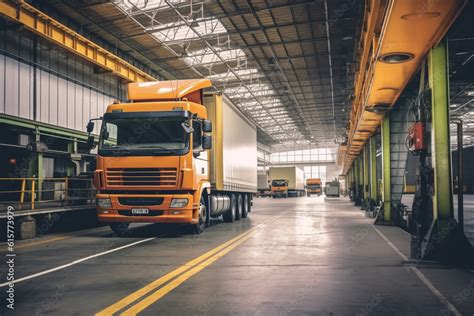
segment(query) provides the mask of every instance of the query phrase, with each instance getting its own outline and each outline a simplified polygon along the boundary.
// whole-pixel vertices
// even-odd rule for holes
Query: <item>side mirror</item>
[[[95,141],[94,136],[90,135],[87,140],[87,148],[90,150],[94,147],[95,143],[94,145]]]
[[[204,120],[203,123],[202,128],[204,133],[208,132],[208,133],[212,132],[212,122],[209,120]]]
[[[181,123],[182,128],[184,129],[187,134],[193,133],[194,131],[193,127],[189,125],[189,122],[187,121],[185,121]]]
[[[202,148],[205,149],[211,149],[212,147],[212,136],[211,136],[206,135],[202,137]]]
[[[87,131],[89,134],[93,132],[92,131],[94,130],[95,123],[93,121],[89,121],[86,127]]]

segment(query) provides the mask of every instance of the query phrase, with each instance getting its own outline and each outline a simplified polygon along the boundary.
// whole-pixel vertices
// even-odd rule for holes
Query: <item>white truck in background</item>
[[[264,171],[266,172],[258,172],[257,177],[257,183],[258,183],[257,187],[258,193],[257,191],[257,196],[262,197],[271,196],[271,189],[269,177],[268,172]]]

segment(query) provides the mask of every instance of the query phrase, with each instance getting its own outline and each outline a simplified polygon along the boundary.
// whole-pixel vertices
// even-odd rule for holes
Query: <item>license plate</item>
[[[132,208],[131,210],[132,214],[149,214],[149,209],[147,208]]]

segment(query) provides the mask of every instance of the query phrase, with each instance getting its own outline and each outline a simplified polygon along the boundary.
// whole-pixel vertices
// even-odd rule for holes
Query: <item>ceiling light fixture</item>
[[[429,18],[435,18],[439,16],[440,16],[440,12],[429,12],[421,11],[416,13],[406,14],[401,16],[401,19],[408,20],[424,19]]]
[[[398,52],[394,53],[388,53],[383,55],[378,59],[381,61],[385,63],[394,64],[406,62],[414,58],[414,55],[410,53],[402,52]]]
[[[379,104],[375,104],[371,106],[368,106],[364,109],[369,112],[378,114],[382,114],[386,112],[390,109],[390,105],[385,103],[381,103]]]

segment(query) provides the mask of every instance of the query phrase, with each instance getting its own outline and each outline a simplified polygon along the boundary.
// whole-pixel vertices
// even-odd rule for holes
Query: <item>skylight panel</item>
[[[168,6],[164,0],[119,0],[115,1],[118,6],[125,10],[141,10],[156,9],[165,7],[169,7]],[[170,2],[173,4],[180,4],[178,3],[186,2],[186,0],[171,0]]]
[[[240,79],[245,80],[246,80],[259,77],[260,75],[257,69],[253,68],[249,69],[245,69],[235,70],[234,71]],[[229,69],[228,71],[224,73],[214,74],[207,77],[212,80],[223,81],[228,81],[237,80],[237,78]]]
[[[276,95],[275,91],[271,90],[261,90],[259,91],[252,91],[253,95],[257,96],[255,97],[263,96]],[[234,95],[233,96],[233,97],[238,98],[252,98],[252,94],[250,92],[246,92],[244,93],[238,93]]]
[[[236,60],[240,58],[244,58],[246,55],[241,49],[223,50],[216,48],[217,54],[215,54],[211,49],[207,48],[205,49],[196,51],[187,54],[189,55],[183,59],[188,64],[193,66],[197,65],[217,63],[221,63],[221,58],[226,61]]]
[[[198,34],[202,36],[217,35],[227,33],[227,30],[219,20],[215,18],[210,19],[208,18],[199,18],[192,21],[192,26],[196,32],[186,25],[185,25],[180,22],[176,22],[159,25],[155,27],[148,27],[147,31],[151,32],[157,39],[164,43],[188,40],[199,38]]]

